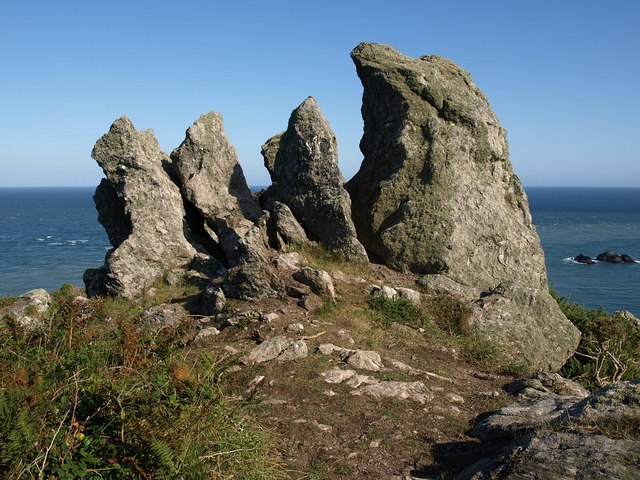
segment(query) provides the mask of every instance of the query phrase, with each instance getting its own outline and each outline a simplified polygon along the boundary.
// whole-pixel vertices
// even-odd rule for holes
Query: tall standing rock
[[[336,137],[313,97],[309,97],[292,112],[286,131],[269,139],[262,148],[265,165],[269,172],[273,183],[267,195],[273,201],[278,201],[287,205],[293,214],[311,238],[318,241],[330,250],[342,253],[349,260],[368,261],[366,252],[358,240],[351,216],[351,202],[348,194],[344,187],[344,180],[339,169]]]
[[[102,168],[106,177],[99,185],[94,196],[100,219],[114,248],[107,254],[103,268],[86,270],[84,277],[87,292],[90,296],[108,294],[132,297],[140,293],[154,281],[172,268],[186,266],[194,256],[195,250],[184,236],[184,210],[180,192],[163,169],[169,158],[161,151],[151,129],[139,133],[127,117],[121,117],[114,122],[108,133],[99,139],[93,149],[92,156]],[[160,205],[163,209],[161,213],[157,212]]]
[[[353,218],[361,241],[369,252],[393,268],[425,274],[442,274],[464,286],[491,294],[492,298],[484,301],[477,317],[479,328],[513,346],[512,351],[529,362],[532,368],[558,369],[578,344],[579,333],[563,315],[548,292],[544,255],[528,209],[526,194],[509,161],[506,134],[481,91],[476,87],[468,73],[450,61],[434,55],[412,59],[385,45],[361,43],[351,53],[364,88],[362,111],[364,122],[364,134],[360,144],[364,157],[360,170],[346,185],[353,203]]]
[[[215,111],[201,116],[186,132],[185,141],[171,153],[172,167],[179,180],[183,195],[197,210],[221,247],[230,270],[226,289],[229,296],[247,299],[281,296],[284,292],[284,286],[268,266],[266,228],[262,210],[254,198],[247,184],[235,150],[224,132],[222,116]]]

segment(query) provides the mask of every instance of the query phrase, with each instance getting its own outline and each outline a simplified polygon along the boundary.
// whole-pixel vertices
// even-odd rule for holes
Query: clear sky
[[[139,130],[152,128],[166,153],[179,145],[186,129],[203,113],[213,110],[223,113],[227,133],[236,148],[250,185],[270,183],[259,150],[268,137],[285,129],[290,112],[310,94],[315,97],[337,135],[341,167],[346,180],[356,172],[362,159],[358,146],[362,131],[360,108],[362,88],[348,53],[361,41],[385,43],[412,57],[435,53],[453,60],[470,72],[507,130],[513,167],[525,185],[640,186],[640,0],[521,0],[317,1],[171,1],[101,0],[4,1],[0,10],[0,186],[42,186],[97,185],[103,173],[90,157],[92,146],[118,116],[128,115]]]

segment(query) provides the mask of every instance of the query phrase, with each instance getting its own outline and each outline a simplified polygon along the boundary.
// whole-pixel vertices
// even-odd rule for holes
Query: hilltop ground
[[[5,314],[0,332],[4,346],[0,351],[0,472],[8,478],[285,478],[318,479],[369,478],[376,479],[449,478],[497,448],[468,434],[475,420],[515,399],[502,388],[527,368],[509,358],[500,346],[473,330],[464,307],[450,297],[437,295],[419,286],[416,275],[398,273],[380,265],[345,263],[319,249],[303,249],[304,263],[332,274],[337,299],[307,301],[302,307],[296,298],[250,301],[228,300],[220,315],[202,316],[200,289],[182,281],[161,282],[135,301],[119,298],[85,299],[80,291],[67,285],[53,295],[52,305],[42,316],[44,331],[30,333]],[[420,304],[371,296],[371,285],[409,288],[420,292]],[[16,300],[4,298],[1,307]]]

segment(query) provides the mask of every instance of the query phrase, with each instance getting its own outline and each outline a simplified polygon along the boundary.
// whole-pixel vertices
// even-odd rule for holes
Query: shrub
[[[187,362],[188,353],[178,349],[172,337],[147,338],[136,326],[140,308],[134,302],[122,299],[105,299],[87,302],[75,302],[71,291],[56,292],[50,311],[50,328],[38,338],[19,342],[7,334],[0,334],[0,341],[4,346],[0,351],[0,477],[63,479],[88,478],[122,479],[131,478],[285,478],[265,432],[245,422],[242,406],[226,394],[218,379],[225,366],[210,355],[201,355]]]
[[[602,307],[598,309],[589,309],[581,305],[571,302],[569,298],[560,296],[552,292],[564,314],[582,332],[582,337],[575,355],[569,359],[560,372],[565,376],[578,381],[590,390],[595,390],[609,383],[640,378],[640,326],[633,320],[618,314],[608,315]]]

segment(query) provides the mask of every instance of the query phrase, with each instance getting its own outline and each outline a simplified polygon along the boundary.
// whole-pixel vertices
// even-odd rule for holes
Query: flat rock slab
[[[240,362],[249,365],[258,363],[262,363],[273,360],[282,361],[287,361],[306,357],[308,353],[308,348],[306,344],[303,340],[293,340],[283,336],[277,336],[266,340],[256,347],[246,356]]]

